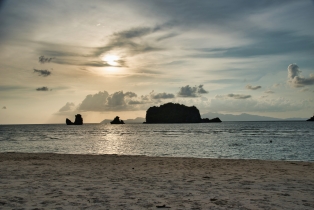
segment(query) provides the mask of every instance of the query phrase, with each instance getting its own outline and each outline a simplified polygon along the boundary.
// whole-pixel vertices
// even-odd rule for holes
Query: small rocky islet
[[[75,121],[73,122],[67,118],[66,119],[66,124],[69,125],[83,125],[83,119],[81,115],[82,114],[79,114],[75,115]]]

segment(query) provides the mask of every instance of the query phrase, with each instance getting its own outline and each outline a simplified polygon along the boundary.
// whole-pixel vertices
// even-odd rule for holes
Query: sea
[[[314,122],[292,122],[288,121],[282,122],[271,122],[230,122],[195,124],[126,124],[122,125],[100,124],[86,124],[78,126],[69,126],[62,124],[0,125],[0,152],[47,153],[74,154],[86,154],[99,155],[106,154],[129,155],[138,155],[168,157],[185,157],[231,159],[250,159],[296,161],[314,161]]]

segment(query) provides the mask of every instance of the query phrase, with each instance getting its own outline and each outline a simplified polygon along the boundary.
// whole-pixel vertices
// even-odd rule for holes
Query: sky
[[[263,0],[259,1],[243,0],[162,0],[62,0],[31,0],[27,1],[11,0],[0,0],[0,124],[19,124],[64,123],[66,117],[74,121],[74,115],[80,113],[86,123],[96,123],[119,116],[122,120],[145,116],[147,108],[170,102],[196,106],[202,114],[211,112],[237,115],[243,113],[281,118],[301,117],[310,118],[314,112],[314,0]]]

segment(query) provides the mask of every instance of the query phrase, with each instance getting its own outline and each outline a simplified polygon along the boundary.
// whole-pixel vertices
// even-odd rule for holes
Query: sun
[[[106,62],[111,66],[119,66],[119,64],[120,63],[116,62],[120,60],[120,57],[116,55],[113,55],[110,54],[106,55],[101,59]]]

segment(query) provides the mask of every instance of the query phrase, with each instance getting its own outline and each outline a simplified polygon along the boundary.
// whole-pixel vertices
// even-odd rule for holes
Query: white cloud
[[[300,75],[301,73],[301,71],[298,65],[296,64],[290,64],[288,67],[288,81],[292,87],[303,87],[307,85],[314,85],[314,74],[310,74],[310,76],[309,78],[305,78]]]

